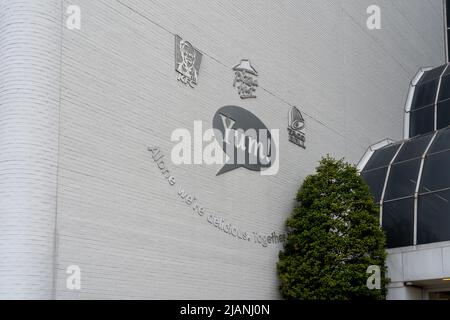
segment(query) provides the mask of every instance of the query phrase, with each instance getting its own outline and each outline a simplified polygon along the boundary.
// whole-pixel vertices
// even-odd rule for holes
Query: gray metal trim
[[[414,198],[414,195],[407,195],[409,196],[405,196],[392,199],[386,200],[385,199],[384,204],[388,203],[393,202],[399,201],[407,199]],[[397,162],[396,165],[398,164]]]

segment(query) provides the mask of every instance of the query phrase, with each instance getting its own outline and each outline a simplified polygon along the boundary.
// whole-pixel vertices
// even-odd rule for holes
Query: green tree
[[[297,194],[298,205],[286,223],[290,232],[284,247],[280,253],[277,267],[281,285],[280,286],[281,293],[285,299],[325,300],[385,299],[387,283],[385,261],[386,257],[385,236],[379,224],[379,210],[367,186],[360,177],[355,167],[341,160],[336,160],[328,156],[322,159],[315,174],[307,177]],[[367,282],[370,276],[367,272],[368,266],[377,266],[381,269],[380,280],[380,289],[368,289]]]

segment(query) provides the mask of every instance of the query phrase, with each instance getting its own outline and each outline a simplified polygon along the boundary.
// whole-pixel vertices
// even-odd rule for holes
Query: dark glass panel
[[[393,165],[391,169],[387,186],[384,200],[391,200],[410,196],[414,196],[421,161],[418,157],[417,159],[408,161]]]
[[[390,145],[374,152],[374,153],[366,165],[364,169],[364,171],[370,170],[383,167],[389,165],[397,151],[400,146],[400,144],[396,144],[394,145]]]
[[[450,53],[450,42],[448,42],[447,47],[448,52]],[[446,31],[448,32],[447,33],[448,39],[450,39],[450,29]]]
[[[446,129],[439,131],[433,143],[428,152],[428,154],[432,154],[438,152],[439,152],[450,149],[450,129]]]
[[[450,151],[447,151],[427,156],[425,160],[422,176],[420,188],[420,193],[425,193],[445,189],[450,187]]]
[[[383,203],[383,216],[382,225],[387,237],[387,244],[388,248],[393,248],[413,245],[414,241],[414,198],[406,199]]]
[[[424,244],[437,242],[450,241],[450,190],[442,192],[434,193],[427,195],[419,196],[418,208],[417,227],[418,244]]]
[[[421,157],[424,153],[433,135],[434,134],[430,134],[422,136],[411,139],[405,143],[398,155],[394,163],[396,163]]]
[[[365,182],[369,185],[370,190],[375,199],[376,202],[379,202],[381,198],[384,185],[387,171],[387,167],[367,172],[363,172],[362,171],[361,176]]]
[[[446,0],[446,9],[447,13],[446,11],[447,19],[447,29],[450,23],[450,0]]]
[[[416,86],[414,96],[411,107],[411,110],[415,110],[423,107],[435,104],[435,101],[438,84],[438,80],[433,80]]]
[[[440,78],[443,73],[446,66],[447,65],[442,65],[426,72],[424,74],[420,80],[419,83],[420,84],[428,82],[432,80],[436,80],[436,79]]]
[[[428,107],[417,110],[410,113],[410,137],[415,137],[415,136],[435,131],[434,130],[434,105],[429,107]]]
[[[450,125],[450,100],[446,100],[446,101],[438,103],[437,120],[437,128],[440,129],[445,128]]]
[[[438,101],[441,101],[446,100],[450,98],[450,75],[448,75],[442,78],[440,89],[439,92],[439,97]]]
[[[448,38],[446,39],[450,39],[450,29],[447,29],[447,36]],[[450,41],[447,41],[447,47],[449,51],[448,51],[450,54]],[[450,70],[447,69],[446,73],[449,72],[450,74]],[[449,26],[449,22],[447,22],[447,27]],[[447,10],[447,14],[449,14],[449,10]],[[448,19],[447,21],[449,21]]]
[[[447,67],[446,71],[444,72],[443,77],[444,77],[448,75],[450,75],[450,68]],[[444,65],[444,66],[448,66],[446,65],[448,64]]]

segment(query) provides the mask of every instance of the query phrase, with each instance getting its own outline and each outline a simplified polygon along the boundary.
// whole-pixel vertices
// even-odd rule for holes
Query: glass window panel
[[[450,75],[443,77],[442,80],[440,89],[439,94],[439,101],[445,100],[450,98]]]
[[[450,187],[450,151],[447,151],[427,156],[425,160],[422,176],[421,184],[420,189],[420,193],[425,193],[445,189]]]
[[[393,248],[413,245],[414,241],[414,197],[406,199],[383,203],[383,216],[382,225],[386,235],[388,248]]]
[[[413,100],[411,108],[411,110],[414,110],[423,107],[431,105],[435,103],[436,94],[438,85],[438,80],[433,80],[416,86]]]
[[[447,29],[450,23],[450,1],[448,0],[446,0],[446,9],[447,13],[446,11],[447,17]]]
[[[380,201],[384,185],[387,172],[387,167],[383,168],[366,172],[361,172],[361,176],[363,179],[369,186],[371,192],[374,197],[376,202]]]
[[[426,82],[440,78],[446,66],[447,65],[443,65],[428,71],[426,72],[425,72],[421,79],[420,78],[419,84],[426,83]]]
[[[424,244],[437,242],[450,241],[450,190],[446,191],[425,195],[419,197],[418,207],[417,228],[418,244]]]
[[[449,40],[450,38],[450,29],[447,29],[447,34]],[[447,41],[447,48],[450,49],[450,45],[450,41]],[[449,72],[450,72],[450,70],[446,70]],[[448,51],[450,54],[450,50]]]
[[[364,169],[364,171],[370,170],[383,167],[389,165],[397,151],[400,146],[400,144],[394,144],[396,145],[391,145],[378,150],[374,152],[374,153],[366,165]]]
[[[417,110],[410,113],[410,137],[415,137],[415,136],[435,131],[434,130],[434,105],[429,107],[428,107]]]
[[[446,100],[446,101],[438,103],[438,110],[437,119],[438,123],[437,124],[437,128],[440,129],[445,128],[450,125],[450,100]]]
[[[424,153],[433,135],[434,134],[430,134],[422,136],[411,139],[405,143],[398,155],[394,163],[396,163],[421,157]]]
[[[391,200],[410,196],[414,196],[421,160],[422,159],[417,159],[408,161],[393,165],[391,168],[390,174],[386,190],[386,194],[384,200]]]
[[[428,154],[430,154],[443,151],[448,150],[450,149],[450,129],[446,129],[439,131],[433,143],[428,152]]]
[[[450,29],[447,29],[447,34],[449,40],[450,38]],[[447,45],[448,52],[450,53],[450,42],[448,42]],[[450,70],[448,70],[449,71],[450,73]]]
[[[443,75],[443,76],[450,75],[450,68],[447,68]],[[449,12],[448,10],[447,12]],[[444,66],[446,66],[445,64]]]
[[[448,29],[447,32],[447,36],[448,38],[446,39],[450,39],[450,29]],[[447,49],[449,53],[450,51],[450,42],[448,43],[447,44]]]

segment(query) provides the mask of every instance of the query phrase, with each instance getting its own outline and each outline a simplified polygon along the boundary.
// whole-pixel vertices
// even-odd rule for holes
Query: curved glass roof
[[[414,92],[409,112],[410,117],[409,136],[412,137],[444,128],[450,125],[450,69],[449,65],[443,65],[425,72],[413,88]]]
[[[387,235],[388,247],[391,248],[445,241],[450,241],[450,127],[432,133],[421,135],[405,141],[389,145],[374,152],[361,173],[362,178],[367,182],[374,197],[380,206],[382,225]]]

